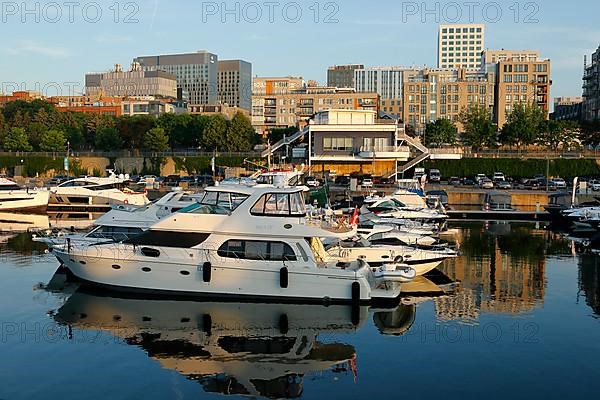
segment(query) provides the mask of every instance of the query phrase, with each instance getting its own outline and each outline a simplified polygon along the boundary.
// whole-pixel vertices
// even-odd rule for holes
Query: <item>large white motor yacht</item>
[[[400,292],[400,285],[374,273],[364,260],[348,260],[343,263],[326,255],[318,238],[333,238],[346,236],[347,232],[339,233],[304,224],[306,213],[301,188],[255,187],[251,188],[236,185],[207,188],[199,202],[160,220],[143,233],[122,242],[98,243],[91,245],[85,242],[71,241],[63,248],[56,248],[54,254],[75,276],[85,281],[121,290],[163,292],[196,296],[281,299],[288,301],[335,302],[368,302],[373,299],[396,300]],[[412,275],[407,271],[408,280]]]
[[[13,181],[5,178],[0,178],[0,212],[12,211],[34,213],[43,213],[46,211],[49,200],[49,192],[45,190],[23,188]]]
[[[128,177],[123,175],[119,176],[112,174],[108,177],[101,178],[95,177],[86,177],[73,179],[63,183],[56,187],[51,189],[50,203],[53,207],[64,208],[81,207],[85,208],[94,207],[104,207],[121,204],[125,204],[143,206],[149,202],[145,192],[135,192],[127,188]]]

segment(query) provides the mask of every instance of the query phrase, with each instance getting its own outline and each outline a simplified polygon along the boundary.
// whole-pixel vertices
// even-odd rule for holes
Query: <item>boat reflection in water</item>
[[[317,339],[320,334],[353,333],[362,327],[368,316],[368,307],[361,307],[353,311],[351,306],[331,306],[264,304],[218,303],[107,297],[79,289],[74,293],[54,315],[56,322],[77,329],[107,331],[128,343],[143,348],[151,358],[156,359],[165,368],[174,370],[192,380],[198,381],[206,391],[234,395],[239,394],[272,398],[294,398],[302,395],[305,375],[319,371],[357,373],[356,352],[353,346],[341,343],[322,343]],[[357,314],[358,320],[353,322]]]

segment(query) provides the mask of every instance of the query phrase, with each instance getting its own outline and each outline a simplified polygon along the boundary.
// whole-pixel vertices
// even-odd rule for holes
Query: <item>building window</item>
[[[323,149],[327,151],[353,151],[353,138],[335,137],[324,137],[323,140]]]

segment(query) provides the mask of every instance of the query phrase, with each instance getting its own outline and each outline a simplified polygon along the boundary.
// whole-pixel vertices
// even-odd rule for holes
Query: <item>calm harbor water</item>
[[[371,310],[363,308],[353,313],[350,307],[216,303],[113,297],[78,289],[76,285],[65,282],[64,275],[53,275],[58,265],[54,257],[29,241],[27,235],[2,235],[0,273],[0,399],[42,398],[187,399],[251,396],[257,398],[417,398],[481,396],[488,398],[511,398],[596,396],[600,366],[600,257],[576,252],[573,243],[542,227],[531,224],[467,223],[453,226],[447,239],[457,243],[463,255],[445,263],[441,270],[446,275],[416,282],[407,288],[401,305],[396,310]]]

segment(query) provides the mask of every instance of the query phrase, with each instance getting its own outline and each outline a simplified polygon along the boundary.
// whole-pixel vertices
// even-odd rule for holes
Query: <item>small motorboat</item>
[[[372,268],[373,276],[377,279],[394,282],[407,283],[413,281],[417,275],[416,270],[405,264],[389,263],[381,266]]]

